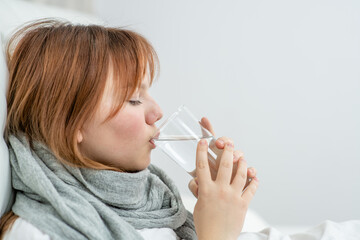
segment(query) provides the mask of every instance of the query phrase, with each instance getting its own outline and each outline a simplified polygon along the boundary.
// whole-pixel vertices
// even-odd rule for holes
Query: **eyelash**
[[[139,100],[129,100],[129,103],[134,106],[139,105],[140,105],[143,103]]]

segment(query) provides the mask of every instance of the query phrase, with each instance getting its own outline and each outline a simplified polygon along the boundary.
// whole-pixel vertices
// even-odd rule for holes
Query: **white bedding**
[[[282,226],[270,227],[272,225],[266,221],[252,209],[249,209],[244,223],[243,232],[237,240],[360,240],[360,220],[355,220],[338,223],[330,221],[326,221],[316,226],[288,226],[284,225]],[[183,195],[182,199],[185,206],[188,210],[192,212],[197,200],[191,196]]]
[[[285,234],[274,228],[267,228],[261,231],[256,233],[252,232],[245,232],[241,234],[238,240],[360,240],[360,220],[349,221],[340,223],[336,223],[331,221],[326,221],[321,224],[310,229],[302,232],[289,235]]]

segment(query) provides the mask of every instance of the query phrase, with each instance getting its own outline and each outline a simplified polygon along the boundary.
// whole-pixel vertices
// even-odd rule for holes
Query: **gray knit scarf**
[[[12,169],[12,181],[13,187],[16,191],[16,199],[12,209],[15,214],[26,220],[48,235],[54,240],[61,239],[143,239],[136,229],[151,228],[172,228],[181,239],[196,239],[196,235],[192,215],[184,208],[177,188],[162,170],[152,165],[142,171],[134,173],[126,173],[107,170],[96,170],[81,168],[76,168],[60,163],[46,146],[39,143],[34,143],[30,146],[25,137],[10,136],[9,140],[10,158]]]

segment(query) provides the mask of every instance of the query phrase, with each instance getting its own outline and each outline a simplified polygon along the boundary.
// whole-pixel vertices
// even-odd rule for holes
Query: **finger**
[[[236,163],[238,161],[240,161],[238,160],[244,156],[244,153],[238,150],[235,150],[233,156],[234,154],[233,162]]]
[[[246,183],[247,175],[247,166],[246,162],[242,157],[238,162],[236,175],[235,176],[232,183],[234,186],[234,187],[242,190],[244,187]]]
[[[249,204],[256,192],[258,187],[259,182],[257,178],[255,177],[253,181],[251,181],[249,185],[244,191],[242,194],[242,196],[246,203]]]
[[[197,146],[196,159],[196,175],[198,179],[199,185],[205,184],[209,181],[211,180],[210,172],[209,167],[208,159],[207,154],[207,147],[208,149],[207,141],[203,139],[201,139],[198,144]]]
[[[255,168],[251,167],[247,169],[247,176],[246,185],[245,183],[244,189],[248,186],[253,179],[254,178],[256,177],[257,171]]]
[[[212,180],[215,181],[217,173],[217,169],[218,169],[217,165],[216,161],[217,163],[216,159],[212,159],[214,158],[208,153],[209,164],[211,176]]]
[[[194,178],[189,182],[188,187],[192,193],[197,199],[198,197],[198,186],[196,182],[195,178]]]
[[[232,139],[222,136],[224,137],[221,137],[217,139],[215,140],[217,141],[211,141],[210,144],[210,148],[214,150],[212,151],[219,151],[219,150],[221,151],[225,146],[225,144],[226,142],[230,142],[234,144],[232,140]]]
[[[209,161],[210,163],[210,167],[212,179],[215,180],[219,166],[220,162],[220,158],[222,155],[223,149],[225,145],[225,142],[229,142],[233,143],[232,139],[223,136],[217,139],[212,139],[209,145],[209,147],[218,157],[215,159],[214,159],[210,156],[209,155],[209,159],[213,159],[215,161]],[[242,155],[243,157],[243,153],[241,151],[237,151],[235,152],[234,153],[234,164]],[[233,172],[235,172],[236,172],[236,168],[233,167]],[[234,176],[236,175],[233,173],[233,177]]]
[[[209,120],[205,117],[203,117],[200,122],[201,125],[205,128],[214,136],[215,136],[215,133],[212,125]]]
[[[218,142],[218,140],[214,138],[210,141],[209,146],[209,147],[211,150],[212,151],[218,156],[221,156],[223,150],[222,150],[224,147],[224,143],[222,143],[222,145],[221,149],[220,149],[216,146],[220,144],[216,142]],[[220,141],[222,141],[221,139]]]
[[[257,173],[257,170],[253,167],[249,167],[247,171],[248,178],[251,178],[256,177]]]
[[[218,172],[216,180],[218,182],[221,184],[230,184],[232,174],[233,160],[233,144],[230,142],[229,142],[225,144],[225,147],[222,155],[220,161]]]
[[[233,180],[236,175],[238,167],[238,163],[240,159],[241,158],[242,158],[244,154],[242,154],[244,153],[238,150],[235,150],[233,156],[234,154],[233,165],[232,175],[231,179]]]
[[[232,143],[234,142],[230,139],[226,137],[220,137],[219,139],[215,140],[214,139],[210,142],[209,147],[218,157],[215,162],[216,162],[215,168],[218,169],[220,160],[219,160],[225,146],[226,141],[227,142],[231,142]]]

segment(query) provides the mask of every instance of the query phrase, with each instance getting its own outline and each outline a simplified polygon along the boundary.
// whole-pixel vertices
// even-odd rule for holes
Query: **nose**
[[[146,122],[148,125],[152,125],[154,124],[163,117],[163,113],[159,105],[154,101],[153,102],[151,108],[151,109],[147,115],[146,118]]]

